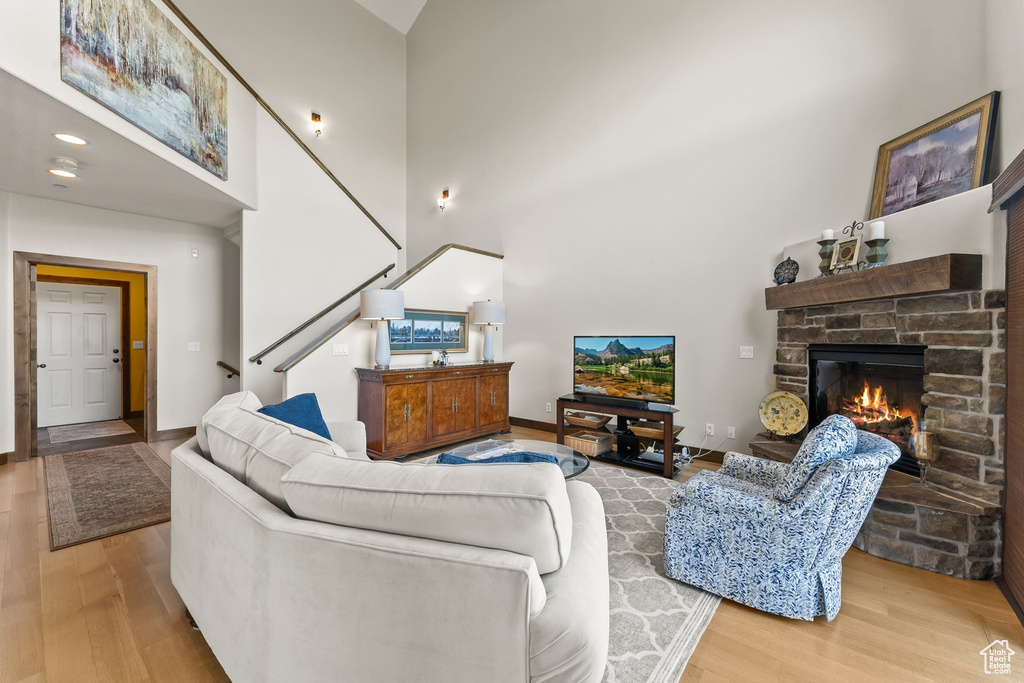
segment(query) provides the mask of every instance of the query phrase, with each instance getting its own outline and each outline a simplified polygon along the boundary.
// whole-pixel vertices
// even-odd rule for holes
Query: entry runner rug
[[[702,634],[708,625],[720,601],[719,597],[666,577],[664,573],[663,540],[666,507],[671,495],[680,484],[671,480],[604,465],[594,463],[577,478],[595,486],[604,503],[608,529],[610,589],[610,634],[609,657],[603,683],[677,683]]]
[[[51,551],[170,520],[170,467],[144,443],[133,443],[65,454],[45,456],[44,463]]]
[[[136,434],[135,430],[121,420],[108,421],[46,428],[50,443],[62,443],[81,440],[131,434]]]

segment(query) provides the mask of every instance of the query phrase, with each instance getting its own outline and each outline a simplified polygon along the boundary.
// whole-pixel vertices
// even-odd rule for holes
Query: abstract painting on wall
[[[61,0],[61,76],[63,80],[222,179],[227,179],[227,79],[150,0]]]

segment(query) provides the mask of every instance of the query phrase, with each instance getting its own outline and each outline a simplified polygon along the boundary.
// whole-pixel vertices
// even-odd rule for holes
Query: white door
[[[39,427],[83,423],[121,418],[121,288],[41,282],[37,286],[37,415]]]

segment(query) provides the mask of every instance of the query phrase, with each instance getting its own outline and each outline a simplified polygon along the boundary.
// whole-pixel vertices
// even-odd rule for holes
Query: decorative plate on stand
[[[800,398],[791,392],[777,391],[766,396],[762,401],[759,408],[759,414],[761,422],[771,435],[790,436],[797,433],[805,427],[808,421],[808,413],[806,407]]]
[[[792,259],[787,257],[784,261],[778,264],[774,272],[774,282],[778,285],[794,283],[799,271],[799,266],[797,262]]]

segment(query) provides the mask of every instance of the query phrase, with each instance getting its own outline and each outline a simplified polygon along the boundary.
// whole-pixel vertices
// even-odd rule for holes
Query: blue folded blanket
[[[484,459],[477,460],[473,460],[454,455],[448,452],[443,453],[438,456],[437,463],[454,465],[463,464],[515,463],[529,463],[546,462],[558,465],[558,459],[554,455],[533,452],[521,451],[523,452],[508,453]]]

